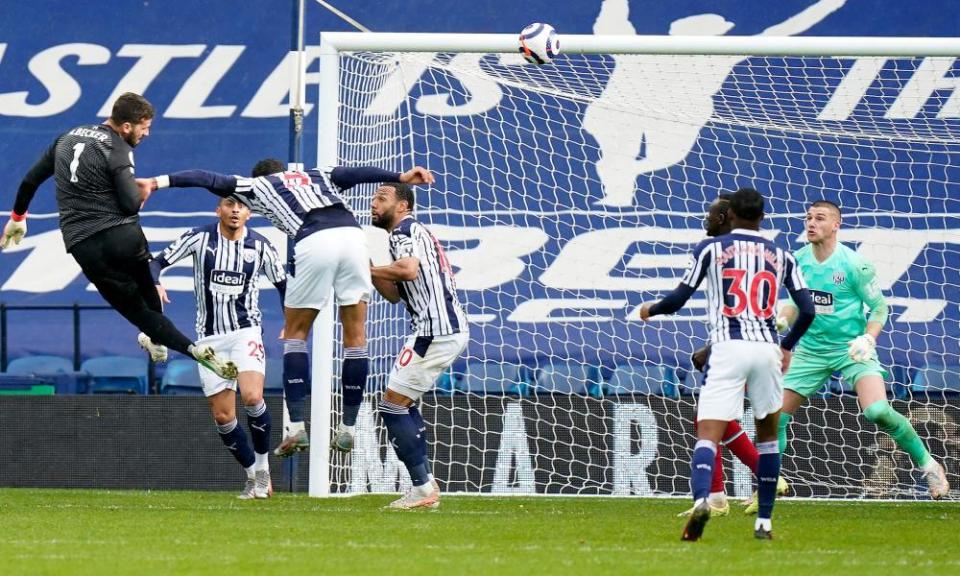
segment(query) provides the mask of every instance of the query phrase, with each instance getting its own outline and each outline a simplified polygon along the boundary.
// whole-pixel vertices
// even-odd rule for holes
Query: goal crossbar
[[[561,52],[569,54],[628,54],[693,55],[813,56],[960,56],[960,38],[933,38],[911,37],[884,38],[870,37],[754,36],[667,36],[645,35],[571,35],[561,34]],[[382,33],[326,32],[321,34],[321,43],[331,51],[452,52],[504,53],[517,51],[517,34]]]

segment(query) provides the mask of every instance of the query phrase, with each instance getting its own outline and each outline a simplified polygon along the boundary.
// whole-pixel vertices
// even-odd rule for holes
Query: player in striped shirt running
[[[341,427],[332,445],[338,449],[348,449],[352,442],[349,431],[355,423],[363,397],[369,368],[365,327],[368,302],[372,291],[366,235],[339,194],[357,184],[397,181],[409,184],[428,184],[434,181],[432,173],[421,166],[399,173],[372,167],[347,167],[319,168],[307,171],[285,171],[282,162],[266,158],[255,165],[251,177],[230,176],[201,170],[191,170],[137,181],[145,195],[164,187],[203,187],[222,197],[236,195],[255,212],[263,215],[296,242],[290,261],[289,278],[285,301],[284,380],[285,397],[291,422],[284,439],[274,452],[282,457],[310,447],[303,415],[306,395],[310,392],[310,370],[306,339],[319,311],[335,298],[339,308],[343,337],[342,389],[344,406]]]
[[[200,367],[200,380],[222,441],[247,473],[247,482],[239,497],[243,499],[267,498],[273,493],[268,460],[272,419],[263,398],[266,359],[263,345],[258,283],[262,272],[279,291],[282,305],[286,284],[286,275],[276,249],[265,237],[245,227],[251,213],[247,206],[233,197],[220,199],[216,211],[219,222],[187,231],[151,261],[150,268],[161,299],[167,303],[171,302],[160,282],[161,271],[188,256],[193,260],[195,297],[197,302],[196,328],[199,344],[212,347],[218,355],[235,363],[240,373],[235,379],[223,378],[204,367]],[[252,449],[236,417],[236,391],[238,386],[250,430]],[[139,341],[153,356],[156,351],[149,339],[142,333]]]
[[[657,303],[645,303],[641,308],[641,319],[645,321],[653,316],[674,313],[682,307],[701,283],[706,281],[707,304],[712,352],[706,370],[697,410],[697,441],[691,463],[691,485],[695,507],[683,532],[682,540],[694,541],[699,539],[710,516],[709,495],[717,446],[729,422],[743,417],[744,393],[750,398],[756,421],[759,458],[757,467],[759,511],[754,532],[755,538],[772,539],[771,519],[780,466],[780,456],[777,444],[777,428],[782,400],[782,375],[789,365],[791,350],[813,321],[815,313],[813,303],[792,255],[761,235],[759,230],[764,214],[764,198],[755,190],[743,187],[731,196],[729,212],[732,230],[729,234],[704,240],[696,248],[690,265],[677,288]],[[780,286],[785,286],[800,310],[793,328],[779,343],[774,319]]]
[[[454,362],[464,350],[469,339],[467,319],[457,296],[453,272],[439,243],[429,230],[414,218],[415,196],[412,187],[398,182],[389,182],[379,187],[371,202],[372,224],[389,232],[389,248],[392,264],[385,266],[373,266],[371,272],[374,286],[383,297],[392,303],[403,301],[412,319],[412,332],[398,356],[391,372],[387,388],[380,402],[379,411],[394,450],[409,472],[413,486],[404,496],[389,505],[396,510],[439,506],[440,490],[430,471],[427,449],[426,427],[416,404],[425,392],[431,390],[438,376]]]

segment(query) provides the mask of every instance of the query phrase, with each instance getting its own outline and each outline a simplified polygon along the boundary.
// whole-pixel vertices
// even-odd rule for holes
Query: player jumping
[[[255,212],[263,215],[295,241],[285,299],[284,356],[284,390],[291,423],[275,452],[278,456],[287,456],[310,447],[304,420],[305,397],[312,388],[306,338],[319,312],[335,297],[343,330],[343,363],[342,367],[343,415],[340,431],[333,441],[334,448],[346,442],[347,427],[354,426],[363,398],[369,369],[365,325],[368,302],[372,291],[366,235],[339,194],[360,183],[399,182],[409,184],[428,184],[434,181],[433,173],[419,166],[400,173],[369,167],[349,168],[345,167],[321,168],[305,171],[286,171],[278,159],[264,159],[255,165],[251,178],[231,176],[200,170],[192,170],[137,181],[146,196],[160,187],[202,187],[222,197],[236,195]]]
[[[125,92],[115,101],[110,117],[105,123],[79,126],[59,136],[26,175],[19,187],[10,220],[5,226],[0,247],[5,248],[11,243],[18,244],[25,234],[27,210],[38,187],[51,176],[55,177],[60,227],[67,252],[72,255],[85,275],[114,309],[158,344],[172,348],[190,357],[225,378],[236,378],[237,366],[218,357],[210,347],[195,345],[162,314],[162,305],[155,289],[148,265],[151,257],[145,237],[139,223],[139,209],[149,194],[138,187],[134,177],[134,148],[149,135],[154,113],[152,105],[140,95]]]

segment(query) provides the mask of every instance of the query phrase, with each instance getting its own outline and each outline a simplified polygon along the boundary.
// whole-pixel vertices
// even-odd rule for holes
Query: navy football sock
[[[712,479],[713,467],[717,448],[715,443],[711,441],[702,439],[697,441],[693,455],[691,466],[691,470],[690,483],[694,501],[696,502],[709,496]]]
[[[775,439],[774,441],[759,443],[756,446],[759,453],[759,458],[757,471],[758,485],[758,519],[770,519],[774,505],[777,484],[780,472],[780,455],[778,443]]]
[[[306,341],[302,340],[283,340],[284,352],[283,360],[284,394],[291,422],[303,422],[304,415],[305,398],[310,389],[310,369]]]
[[[218,424],[217,429],[223,443],[241,465],[246,469],[254,465],[255,461],[254,453],[249,444],[246,435],[243,430],[238,424],[235,418],[226,424]]]
[[[258,405],[244,407],[247,414],[247,420],[254,450],[258,454],[265,454],[269,452],[270,444],[270,436],[272,425],[272,421],[271,416],[264,401],[261,399]]]
[[[380,415],[388,431],[388,438],[393,446],[399,460],[404,463],[409,473],[414,486],[421,486],[429,482],[429,473],[424,459],[421,455],[420,441],[417,437],[417,427],[410,415],[408,408],[387,402],[382,400],[379,406]]]
[[[369,368],[369,364],[366,347],[345,348],[342,372],[343,411],[342,422],[345,426],[355,426],[358,413],[363,400]]]
[[[427,472],[432,473],[428,456],[428,448],[427,429],[421,414],[417,406],[412,404],[408,409],[411,418],[418,431],[420,452],[422,458],[427,467]]]

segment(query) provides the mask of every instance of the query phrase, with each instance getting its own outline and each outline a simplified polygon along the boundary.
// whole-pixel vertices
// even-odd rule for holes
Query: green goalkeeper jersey
[[[875,267],[853,250],[838,242],[831,256],[824,263],[817,260],[809,244],[795,253],[797,264],[810,290],[816,309],[815,321],[799,342],[799,347],[809,352],[827,352],[846,347],[848,342],[864,333],[867,322],[864,305],[871,309],[871,319],[883,323],[886,318],[886,304],[875,278]]]

